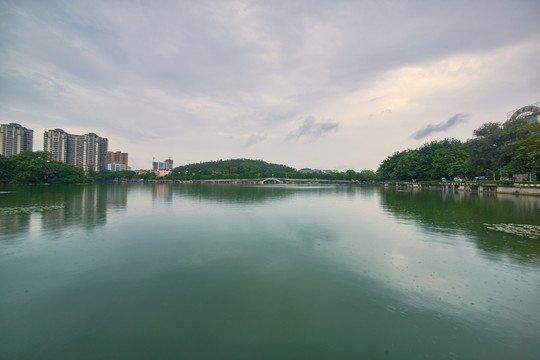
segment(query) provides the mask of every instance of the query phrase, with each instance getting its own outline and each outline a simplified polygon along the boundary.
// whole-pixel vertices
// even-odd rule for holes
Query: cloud
[[[337,160],[354,168],[372,168],[393,151],[416,146],[411,133],[434,121],[433,114],[453,114],[464,108],[475,118],[452,133],[462,140],[483,122],[506,119],[506,111],[538,100],[539,71],[535,72],[540,54],[540,23],[536,21],[539,1],[507,2],[466,1],[436,2],[430,7],[421,2],[383,2],[300,0],[288,3],[247,1],[135,2],[126,7],[123,1],[98,2],[85,0],[59,1],[26,0],[22,1],[0,1],[0,50],[0,122],[16,122],[34,130],[35,147],[41,147],[40,133],[56,126],[74,133],[95,132],[108,138],[111,149],[129,153],[134,168],[147,167],[152,156],[173,157],[178,164],[236,156],[269,160],[297,167],[334,168]],[[330,134],[336,140],[323,149],[315,140]],[[442,125],[433,125],[413,136],[424,136]],[[500,27],[500,23],[511,23],[512,27]],[[345,151],[358,146],[358,152]],[[336,131],[346,125],[347,131]],[[317,118],[304,118],[315,113]]]
[[[293,140],[297,140],[301,138],[307,138],[312,141],[316,140],[325,134],[334,131],[338,129],[339,123],[335,122],[325,121],[327,122],[316,122],[314,117],[310,116],[305,119],[303,123],[298,129],[294,131],[289,133],[286,139],[288,141]]]
[[[459,123],[466,122],[470,116],[468,114],[464,114],[458,113],[453,116],[446,121],[436,124],[430,124],[424,128],[417,131],[410,136],[414,139],[418,140],[423,138],[435,132],[439,132],[447,130],[451,128]]]
[[[262,133],[260,134],[251,134],[247,141],[246,141],[244,145],[245,147],[249,147],[253,145],[263,141],[267,139],[267,137],[268,137],[266,133]]]

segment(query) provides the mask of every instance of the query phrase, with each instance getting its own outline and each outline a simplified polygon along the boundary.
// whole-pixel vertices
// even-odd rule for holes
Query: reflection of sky
[[[384,211],[379,207],[373,206],[376,200],[368,205],[363,198],[361,202],[353,203],[349,209],[343,209],[339,218],[343,225],[336,224],[340,232],[340,241],[332,246],[332,256],[337,261],[345,264],[360,274],[366,274],[400,291],[403,296],[403,302],[413,306],[430,308],[451,316],[463,315],[466,310],[472,318],[479,316],[487,316],[496,319],[504,317],[502,307],[519,300],[520,306],[512,309],[523,321],[527,321],[529,316],[535,313],[540,304],[537,297],[528,296],[530,291],[538,293],[538,289],[532,288],[528,284],[525,292],[518,287],[532,277],[540,280],[538,267],[525,264],[515,264],[506,257],[495,258],[481,256],[482,252],[471,238],[458,229],[454,235],[419,224],[413,216],[396,221],[395,216]]]
[[[126,188],[125,212],[105,205],[107,221],[98,227],[86,227],[64,221],[61,227],[46,227],[39,214],[31,214],[28,232],[20,236],[41,240],[39,246],[17,247],[17,256],[6,253],[0,266],[0,273],[11,273],[14,268],[23,269],[2,285],[4,301],[22,299],[29,288],[33,294],[47,294],[58,289],[77,289],[83,294],[105,286],[120,287],[138,299],[144,285],[152,289],[177,294],[177,301],[186,301],[186,288],[250,307],[265,301],[277,303],[262,310],[290,306],[291,297],[302,296],[294,306],[312,308],[316,313],[305,313],[312,317],[326,310],[321,304],[328,301],[334,304],[347,303],[347,310],[355,310],[355,302],[374,309],[383,309],[389,316],[410,317],[424,313],[446,325],[478,323],[482,326],[504,327],[510,338],[529,335],[539,330],[537,311],[540,307],[539,270],[535,264],[506,257],[485,257],[473,238],[459,231],[454,234],[425,225],[413,217],[397,217],[381,205],[382,192],[374,188],[341,187],[288,189],[263,187],[251,188],[242,193],[242,187],[210,186],[197,194],[196,187],[172,186],[173,202],[155,201],[153,189],[144,184],[129,184]],[[246,296],[240,299],[230,295],[236,291]]]

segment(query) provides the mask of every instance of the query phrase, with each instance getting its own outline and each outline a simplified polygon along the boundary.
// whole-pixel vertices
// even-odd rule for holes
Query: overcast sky
[[[394,152],[418,147],[427,142],[447,138],[470,139],[474,129],[487,122],[506,122],[507,112],[540,100],[540,1],[520,1],[380,1],[293,0],[283,1],[103,1],[1,0],[0,5],[0,123],[15,122],[34,130],[34,151],[43,149],[43,131],[59,127],[72,134],[94,132],[109,139],[109,150],[127,152],[132,168],[150,168],[153,156],[160,161],[171,156],[176,166],[202,161],[239,158],[259,159],[300,168],[376,170],[381,161]]]

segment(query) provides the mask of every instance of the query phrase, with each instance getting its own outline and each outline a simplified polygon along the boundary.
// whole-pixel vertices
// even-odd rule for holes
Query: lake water
[[[0,186],[0,315],[0,359],[536,359],[540,358],[540,240],[492,231],[483,224],[508,223],[540,225],[540,197],[386,190],[369,186],[214,185],[144,184],[137,183],[69,186]]]

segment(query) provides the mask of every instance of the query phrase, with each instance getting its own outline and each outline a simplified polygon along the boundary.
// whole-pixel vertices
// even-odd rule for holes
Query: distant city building
[[[15,155],[25,151],[33,151],[33,131],[15,123],[0,124],[0,155],[7,156]]]
[[[126,166],[125,164],[117,163],[110,163],[108,164],[107,165],[107,170],[113,171],[116,172],[120,171],[124,171],[126,170]]]
[[[113,152],[108,150],[107,155],[107,164],[112,164],[116,163],[120,164],[124,164],[127,169],[128,167],[128,153],[123,153],[119,151]]]
[[[155,171],[156,176],[161,177],[169,174],[171,170],[165,169],[161,169],[163,170],[160,170],[156,172]]]
[[[152,164],[152,167],[153,171],[157,172],[161,170],[172,170],[173,168],[173,160],[170,158],[162,162],[155,162],[155,160]]]
[[[154,172],[155,170],[156,172],[160,170],[165,169],[165,165],[164,162],[153,162],[152,168]]]
[[[52,160],[61,162],[81,168],[87,173],[90,169],[96,171],[105,170],[107,167],[107,159],[108,139],[100,137],[94,133],[90,133],[83,135],[77,135],[69,134],[61,129],[54,129],[44,132],[44,143],[43,150],[52,153]]]

